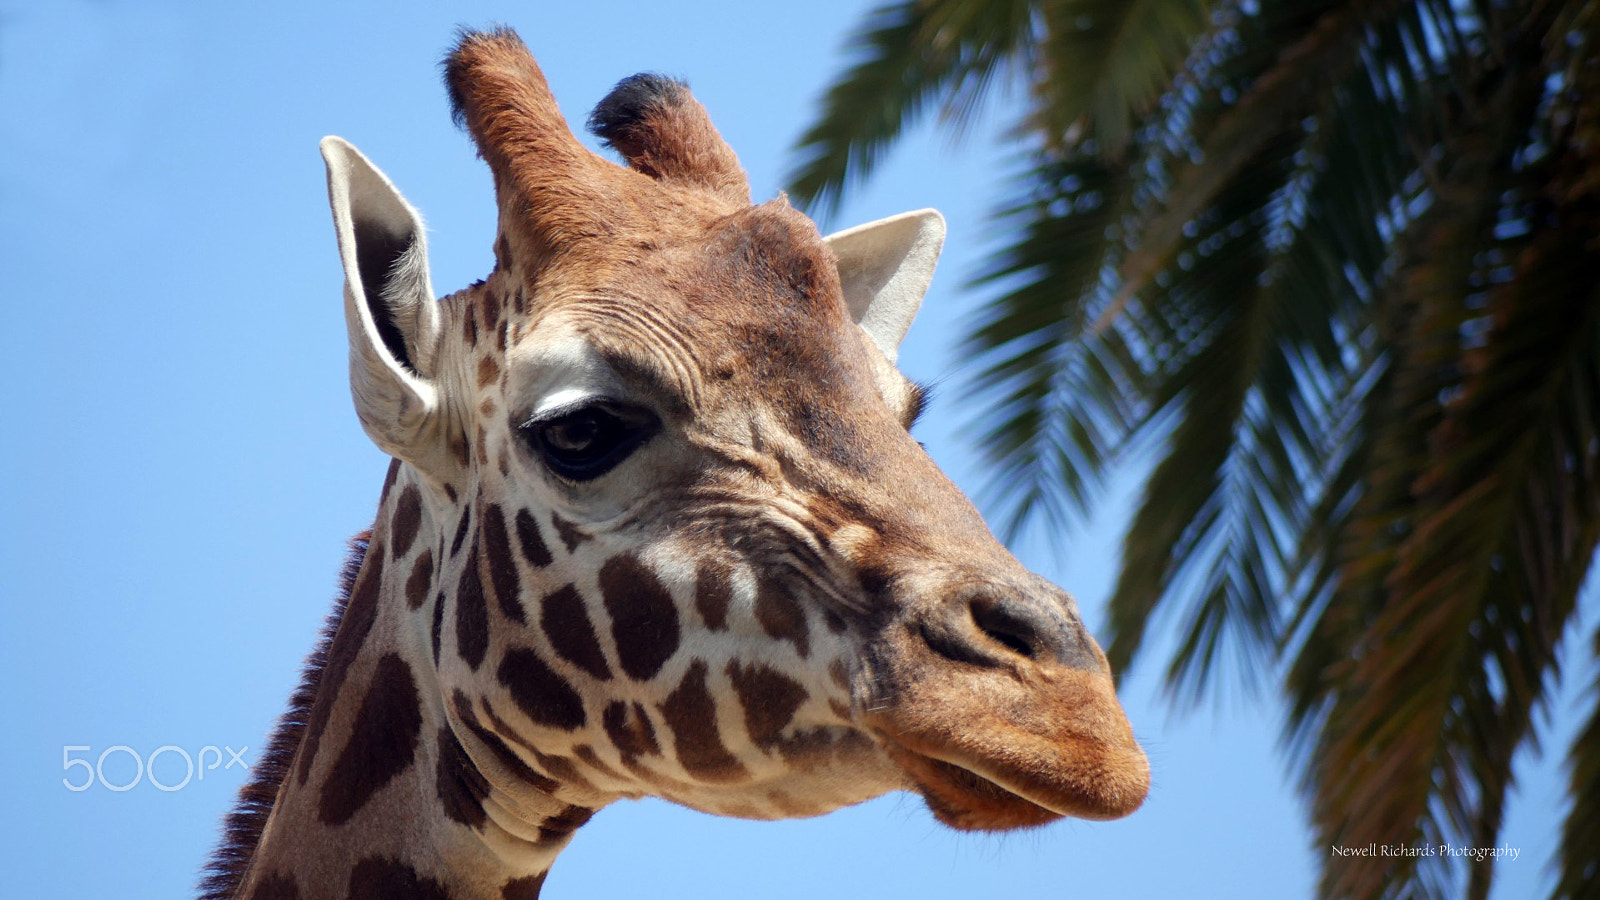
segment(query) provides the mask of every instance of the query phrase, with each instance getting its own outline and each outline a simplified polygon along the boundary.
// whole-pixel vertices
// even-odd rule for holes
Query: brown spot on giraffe
[[[477,310],[473,304],[468,304],[464,307],[462,319],[462,333],[465,344],[469,347],[476,346],[478,338]]]
[[[622,668],[627,675],[637,681],[645,681],[653,677],[678,649],[681,637],[677,609],[670,594],[651,570],[630,554],[622,554],[609,559],[600,569],[599,582],[606,609],[612,620],[612,634]]]
[[[524,508],[518,511],[515,522],[518,545],[529,564],[535,568],[544,568],[551,564],[552,556],[544,540],[538,525],[530,511]]]
[[[499,329],[504,305],[502,297],[492,290],[487,290],[479,294],[477,299],[480,306],[483,326],[491,330]]]
[[[519,709],[531,720],[538,724],[570,731],[583,726],[587,719],[582,700],[569,683],[547,665],[532,648],[518,647],[508,650],[498,670],[498,679],[510,692]]]
[[[471,519],[471,507],[464,508],[456,527],[449,552],[449,556],[453,558],[457,555],[463,545],[468,532]]]
[[[809,694],[802,686],[793,679],[770,667],[759,663],[745,665],[730,660],[726,672],[744,710],[746,728],[755,745],[767,750],[777,744],[782,733]]]
[[[602,711],[602,721],[607,735],[626,763],[629,759],[647,755],[660,756],[660,750],[654,728],[644,707],[636,702],[613,701]]]
[[[721,738],[716,715],[716,704],[707,684],[707,667],[704,661],[697,660],[691,663],[682,681],[661,706],[663,717],[674,738],[676,756],[680,764],[694,778],[713,783],[735,782],[746,779],[749,774],[744,764],[730,753]]]
[[[420,874],[412,866],[391,857],[373,856],[361,860],[351,871],[348,882],[348,900],[451,900],[451,895],[440,882]]]
[[[481,560],[488,571],[498,605],[505,616],[517,623],[526,623],[526,618],[519,599],[521,587],[515,559],[512,553],[509,535],[501,507],[496,504],[489,504],[484,512],[481,527],[484,544]]]
[[[409,552],[420,528],[421,512],[421,496],[415,484],[408,484],[401,493],[391,521],[390,530],[391,549],[394,559],[399,560]]]
[[[407,608],[413,610],[420,608],[432,589],[434,564],[433,559],[433,552],[431,548],[426,548],[418,556],[406,581],[405,592]]]
[[[695,594],[696,609],[707,627],[715,631],[725,630],[727,626],[727,617],[731,601],[731,573],[727,565],[715,560],[705,559],[698,563]]]
[[[495,383],[500,375],[500,367],[494,356],[486,355],[479,360],[477,368],[477,383],[479,388],[485,388]]]
[[[804,611],[785,588],[773,579],[763,579],[758,585],[755,607],[757,619],[766,633],[776,639],[790,641],[802,658],[809,656],[810,644],[809,630]]]
[[[410,666],[395,653],[387,653],[379,659],[366,695],[356,716],[350,737],[323,783],[319,806],[319,820],[328,825],[339,825],[349,821],[376,793],[412,764],[416,753],[422,720],[417,688]]]
[[[575,805],[570,805],[559,812],[545,818],[539,827],[539,836],[542,841],[554,841],[563,840],[570,836],[573,832],[591,819],[595,812],[593,809]]]
[[[440,726],[435,743],[437,758],[435,772],[436,793],[445,815],[452,820],[470,827],[477,827],[487,819],[482,803],[490,791],[489,783],[474,765],[448,726]]]
[[[457,587],[456,596],[456,634],[458,655],[474,670],[478,669],[483,663],[489,644],[489,620],[478,564],[479,546],[478,539],[474,538]]]
[[[439,666],[441,654],[441,642],[444,616],[447,599],[446,595],[442,592],[436,596],[433,609],[430,633],[430,642],[435,669]]]
[[[510,880],[501,888],[501,900],[539,900],[541,891],[548,873],[541,873],[534,876],[527,876]]]
[[[574,585],[569,584],[545,596],[541,602],[540,625],[556,654],[601,681],[610,679],[612,674],[603,652],[583,598]]]

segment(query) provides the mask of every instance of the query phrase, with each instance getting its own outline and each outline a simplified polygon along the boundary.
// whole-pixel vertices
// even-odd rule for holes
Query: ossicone
[[[694,98],[685,82],[654,73],[640,73],[621,80],[595,108],[588,119],[589,130],[618,152],[633,169],[661,181],[704,189],[739,207],[750,204],[749,184],[736,156],[714,126],[703,106]]]

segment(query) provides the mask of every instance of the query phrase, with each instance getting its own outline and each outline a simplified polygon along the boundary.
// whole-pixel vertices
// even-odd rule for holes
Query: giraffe
[[[936,819],[961,830],[1031,827],[1066,816],[1105,820],[1133,812],[1148,792],[1149,767],[1117,700],[1109,667],[1066,592],[1022,568],[909,434],[924,396],[893,364],[943,245],[944,220],[925,209],[824,237],[783,198],[755,205],[739,162],[684,84],[649,74],[625,79],[595,108],[588,125],[627,165],[593,155],[568,130],[538,66],[514,31],[463,32],[443,67],[453,111],[492,172],[499,217],[489,278],[436,301],[421,220],[384,174],[341,138],[321,143],[345,287],[352,397],[364,431],[391,458],[373,527],[354,541],[340,597],[298,689],[230,817],[201,889],[205,898],[535,898],[556,856],[595,811],[619,799],[655,796],[713,814],[758,819],[814,816],[900,788],[920,794]]]

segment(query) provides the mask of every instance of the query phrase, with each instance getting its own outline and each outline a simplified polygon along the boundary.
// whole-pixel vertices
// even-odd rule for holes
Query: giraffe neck
[[[556,855],[599,803],[573,804],[560,783],[530,767],[483,719],[495,714],[460,697],[444,697],[437,671],[442,619],[460,607],[457,595],[477,579],[462,574],[470,560],[466,507],[422,483],[410,467],[396,462],[390,468],[377,518],[352,582],[336,630],[307,675],[309,708],[289,711],[280,730],[305,721],[296,749],[284,754],[281,780],[254,849],[236,848],[249,857],[235,886],[209,895],[240,898],[395,897],[535,899]]]

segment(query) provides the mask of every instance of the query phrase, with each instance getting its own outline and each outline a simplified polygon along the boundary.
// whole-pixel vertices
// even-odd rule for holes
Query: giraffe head
[[[647,75],[626,80],[595,110],[590,126],[627,161],[623,168],[590,153],[569,132],[532,57],[512,32],[468,33],[445,62],[452,105],[492,171],[499,212],[495,270],[487,280],[436,302],[431,290],[422,222],[382,173],[339,138],[323,144],[344,271],[353,393],[363,428],[408,474],[390,487],[387,553],[407,566],[406,604],[418,612],[417,643],[432,661],[450,737],[497,790],[537,789],[589,808],[618,797],[656,795],[714,813],[766,818],[817,814],[901,787],[920,792],[938,818],[959,828],[1006,829],[1068,816],[1109,819],[1133,811],[1147,793],[1148,767],[1114,694],[1111,672],[1067,593],[1025,570],[993,537],[973,507],[908,434],[922,395],[892,364],[943,243],[943,220],[925,210],[825,238],[783,199],[753,206],[738,161],[684,85]],[[418,521],[441,522],[437,546],[420,547]]]

